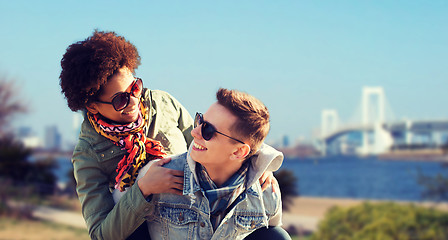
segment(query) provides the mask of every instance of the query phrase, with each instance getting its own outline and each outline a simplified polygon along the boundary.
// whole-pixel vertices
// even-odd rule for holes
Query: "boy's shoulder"
[[[180,154],[171,156],[168,158],[171,158],[171,161],[167,163],[162,167],[164,167],[177,170],[182,170],[183,172],[187,159],[187,152]]]

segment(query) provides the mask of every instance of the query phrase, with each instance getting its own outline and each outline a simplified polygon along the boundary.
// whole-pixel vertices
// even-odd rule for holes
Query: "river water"
[[[444,167],[442,163],[438,162],[410,161],[403,160],[395,161],[380,160],[375,157],[364,158],[341,156],[336,157],[331,157],[315,159],[290,159],[286,158],[281,168],[291,170],[299,181],[296,184],[298,192],[302,196],[347,198],[393,200],[419,201],[422,200],[421,195],[424,189],[417,181],[419,172],[425,175],[432,176],[443,173],[446,177],[448,172],[448,167]]]
[[[377,159],[376,157],[362,158],[351,156],[339,156],[333,157],[310,159],[303,159],[285,158],[282,166],[279,170],[286,169],[292,171],[295,176],[298,180],[296,183],[297,190],[300,196],[321,197],[349,198],[368,199],[395,200],[422,201],[421,194],[424,188],[417,182],[419,172],[425,175],[434,176],[438,174],[443,174],[447,177],[448,167],[444,167],[441,162],[408,161],[403,160],[397,161],[389,161]],[[67,172],[71,170],[72,166],[69,159],[63,158],[57,158],[58,168],[55,172],[59,182],[66,182],[68,179]]]

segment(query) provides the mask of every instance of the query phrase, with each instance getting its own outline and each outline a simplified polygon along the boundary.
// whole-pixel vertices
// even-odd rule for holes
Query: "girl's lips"
[[[135,113],[138,109],[139,108],[136,108],[132,109],[133,110],[127,112],[123,112],[122,114],[127,115],[131,115]]]
[[[198,150],[203,151],[208,149],[203,146],[198,144],[199,143],[193,142],[193,148],[194,146],[195,150]]]
[[[131,108],[132,109],[126,112],[124,111],[121,113],[124,115],[132,115],[136,113],[138,110],[139,112],[140,104],[137,104]]]

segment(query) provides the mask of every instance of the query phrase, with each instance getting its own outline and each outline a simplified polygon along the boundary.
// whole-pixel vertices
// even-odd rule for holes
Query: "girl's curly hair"
[[[82,41],[76,42],[68,47],[61,61],[62,70],[60,76],[60,84],[62,92],[67,100],[69,108],[73,111],[83,110],[89,102],[96,100],[101,93],[101,89],[106,85],[111,76],[117,72],[120,68],[127,67],[133,74],[140,64],[140,57],[135,46],[123,37],[118,35],[114,32],[104,32],[95,30],[93,35]]]

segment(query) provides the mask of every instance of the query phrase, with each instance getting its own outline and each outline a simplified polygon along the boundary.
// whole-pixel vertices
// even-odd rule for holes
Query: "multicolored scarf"
[[[148,162],[154,159],[162,158],[167,155],[163,151],[163,147],[160,142],[146,137],[145,133],[146,123],[149,118],[149,111],[141,99],[140,106],[140,113],[137,121],[127,124],[122,125],[114,123],[109,123],[99,114],[92,114],[88,111],[87,116],[89,121],[96,131],[101,135],[111,140],[116,145],[120,147],[127,152],[119,162],[116,170],[118,174],[116,177],[116,183],[115,187],[122,191],[134,184],[139,171]]]
[[[228,208],[237,198],[245,189],[245,185],[246,175],[249,165],[249,161],[246,161],[237,172],[228,179],[221,187],[217,187],[213,181],[208,174],[205,168],[200,164],[196,162],[196,173],[198,177],[199,184],[202,190],[204,191],[207,198],[209,200],[210,210],[211,211],[210,218],[214,231],[218,227],[220,223],[225,216],[228,210]]]

